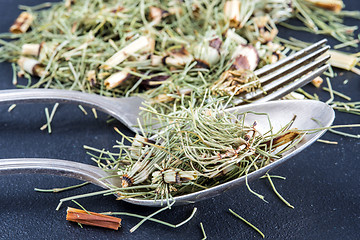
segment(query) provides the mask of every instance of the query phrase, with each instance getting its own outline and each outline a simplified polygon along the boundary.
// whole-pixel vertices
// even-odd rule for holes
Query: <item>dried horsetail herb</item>
[[[281,157],[282,153],[291,147],[302,138],[303,134],[294,130],[288,131],[294,119],[290,120],[288,126],[273,134],[272,129],[265,133],[260,133],[257,129],[256,122],[249,125],[245,124],[246,115],[251,113],[233,113],[223,112],[220,103],[216,102],[207,103],[200,108],[191,107],[187,108],[182,105],[181,110],[166,115],[153,109],[148,110],[157,120],[162,127],[155,132],[158,132],[156,139],[150,140],[147,136],[137,135],[133,138],[124,136],[130,141],[132,145],[126,145],[123,140],[114,146],[120,153],[113,153],[102,151],[99,156],[92,154],[93,157],[105,171],[114,171],[118,173],[113,177],[119,177],[122,181],[121,191],[115,190],[123,198],[132,197],[146,199],[160,199],[167,201],[173,197],[205,189],[242,176],[263,167]]]
[[[47,120],[47,123],[43,125],[40,129],[41,130],[46,130],[44,129],[48,128],[48,133],[50,134],[52,132],[51,127],[51,123],[52,121],[56,111],[59,105],[59,103],[56,103],[53,107],[53,108],[50,115],[49,116],[48,108],[45,108],[45,112]]]
[[[244,218],[239,215],[232,210],[230,208],[229,211],[231,213],[238,218],[248,225],[256,231],[263,237],[261,238],[265,238],[265,236],[259,229]]]
[[[11,104],[7,111],[10,112],[16,107],[16,104],[12,104],[12,106]]]
[[[200,222],[200,226],[203,236],[202,240],[206,240],[207,238],[207,236],[203,226],[202,222]]]
[[[177,224],[172,224],[152,217],[158,213],[167,209],[170,209],[170,204],[148,216],[144,216],[136,214],[124,212],[106,212],[101,214],[108,215],[116,215],[129,216],[143,219],[143,221],[142,221],[131,229],[132,231],[130,232],[134,232],[144,221],[150,221],[154,222],[173,228],[177,228],[185,224],[191,220],[194,216],[197,211],[197,207],[193,208],[191,215],[183,221]]]

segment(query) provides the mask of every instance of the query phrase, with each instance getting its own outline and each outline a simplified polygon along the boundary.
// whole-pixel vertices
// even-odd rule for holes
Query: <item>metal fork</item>
[[[330,66],[325,62],[330,58],[330,54],[324,55],[330,47],[325,45],[328,40],[324,39],[300,51],[273,64],[264,67],[254,72],[259,78],[262,88],[252,92],[236,97],[232,103],[236,105],[247,103],[256,103],[269,101],[274,99],[278,99],[306,84],[316,77],[322,74]],[[145,100],[141,97],[117,98],[111,98],[92,94],[66,90],[46,89],[18,89],[14,90],[0,90],[0,104],[26,103],[43,102],[71,102],[95,108],[108,114],[117,119],[130,129],[137,133],[138,129],[134,126],[138,125],[137,119],[140,113],[140,107]]]

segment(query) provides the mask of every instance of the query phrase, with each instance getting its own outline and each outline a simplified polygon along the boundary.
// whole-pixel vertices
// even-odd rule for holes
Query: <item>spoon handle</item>
[[[114,184],[113,179],[109,178],[110,174],[104,171],[97,167],[86,164],[70,161],[54,159],[40,158],[15,158],[11,159],[0,159],[0,175],[13,174],[43,174],[56,175],[68,177],[73,178],[92,183],[106,189],[110,188],[106,183],[110,184]],[[105,180],[99,180],[99,179],[107,178]]]

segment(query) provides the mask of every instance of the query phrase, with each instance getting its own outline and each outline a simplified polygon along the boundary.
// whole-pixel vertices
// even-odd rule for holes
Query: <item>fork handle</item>
[[[45,174],[63,176],[73,178],[92,183],[106,189],[110,189],[105,183],[114,184],[112,179],[108,178],[111,175],[97,167],[86,164],[70,161],[54,159],[40,158],[14,158],[12,159],[0,159],[0,175],[15,174]],[[99,180],[99,179],[107,178],[105,180]]]

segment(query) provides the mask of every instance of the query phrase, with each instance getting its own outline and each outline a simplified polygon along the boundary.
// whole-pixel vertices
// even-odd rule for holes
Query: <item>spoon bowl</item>
[[[251,112],[255,114],[249,113],[245,119],[245,125],[251,125],[255,120],[257,123],[257,130],[264,133],[272,129],[275,133],[285,126],[296,116],[295,120],[292,127],[301,130],[310,130],[297,145],[283,154],[283,157],[258,170],[241,177],[214,187],[189,194],[174,197],[175,205],[179,205],[192,203],[210,198],[218,195],[235,187],[243,185],[247,181],[255,180],[264,175],[270,170],[276,168],[295,155],[299,153],[309,146],[322,136],[328,130],[310,131],[321,127],[330,127],[335,117],[335,114],[332,108],[323,102],[312,100],[281,100],[263,103],[259,103],[231,108],[226,110],[234,113]],[[146,206],[154,206],[158,207],[162,206],[162,200],[146,200],[131,198],[123,199],[129,203]],[[266,113],[266,115],[260,115],[257,113]],[[271,121],[271,127],[269,124],[269,118]]]

